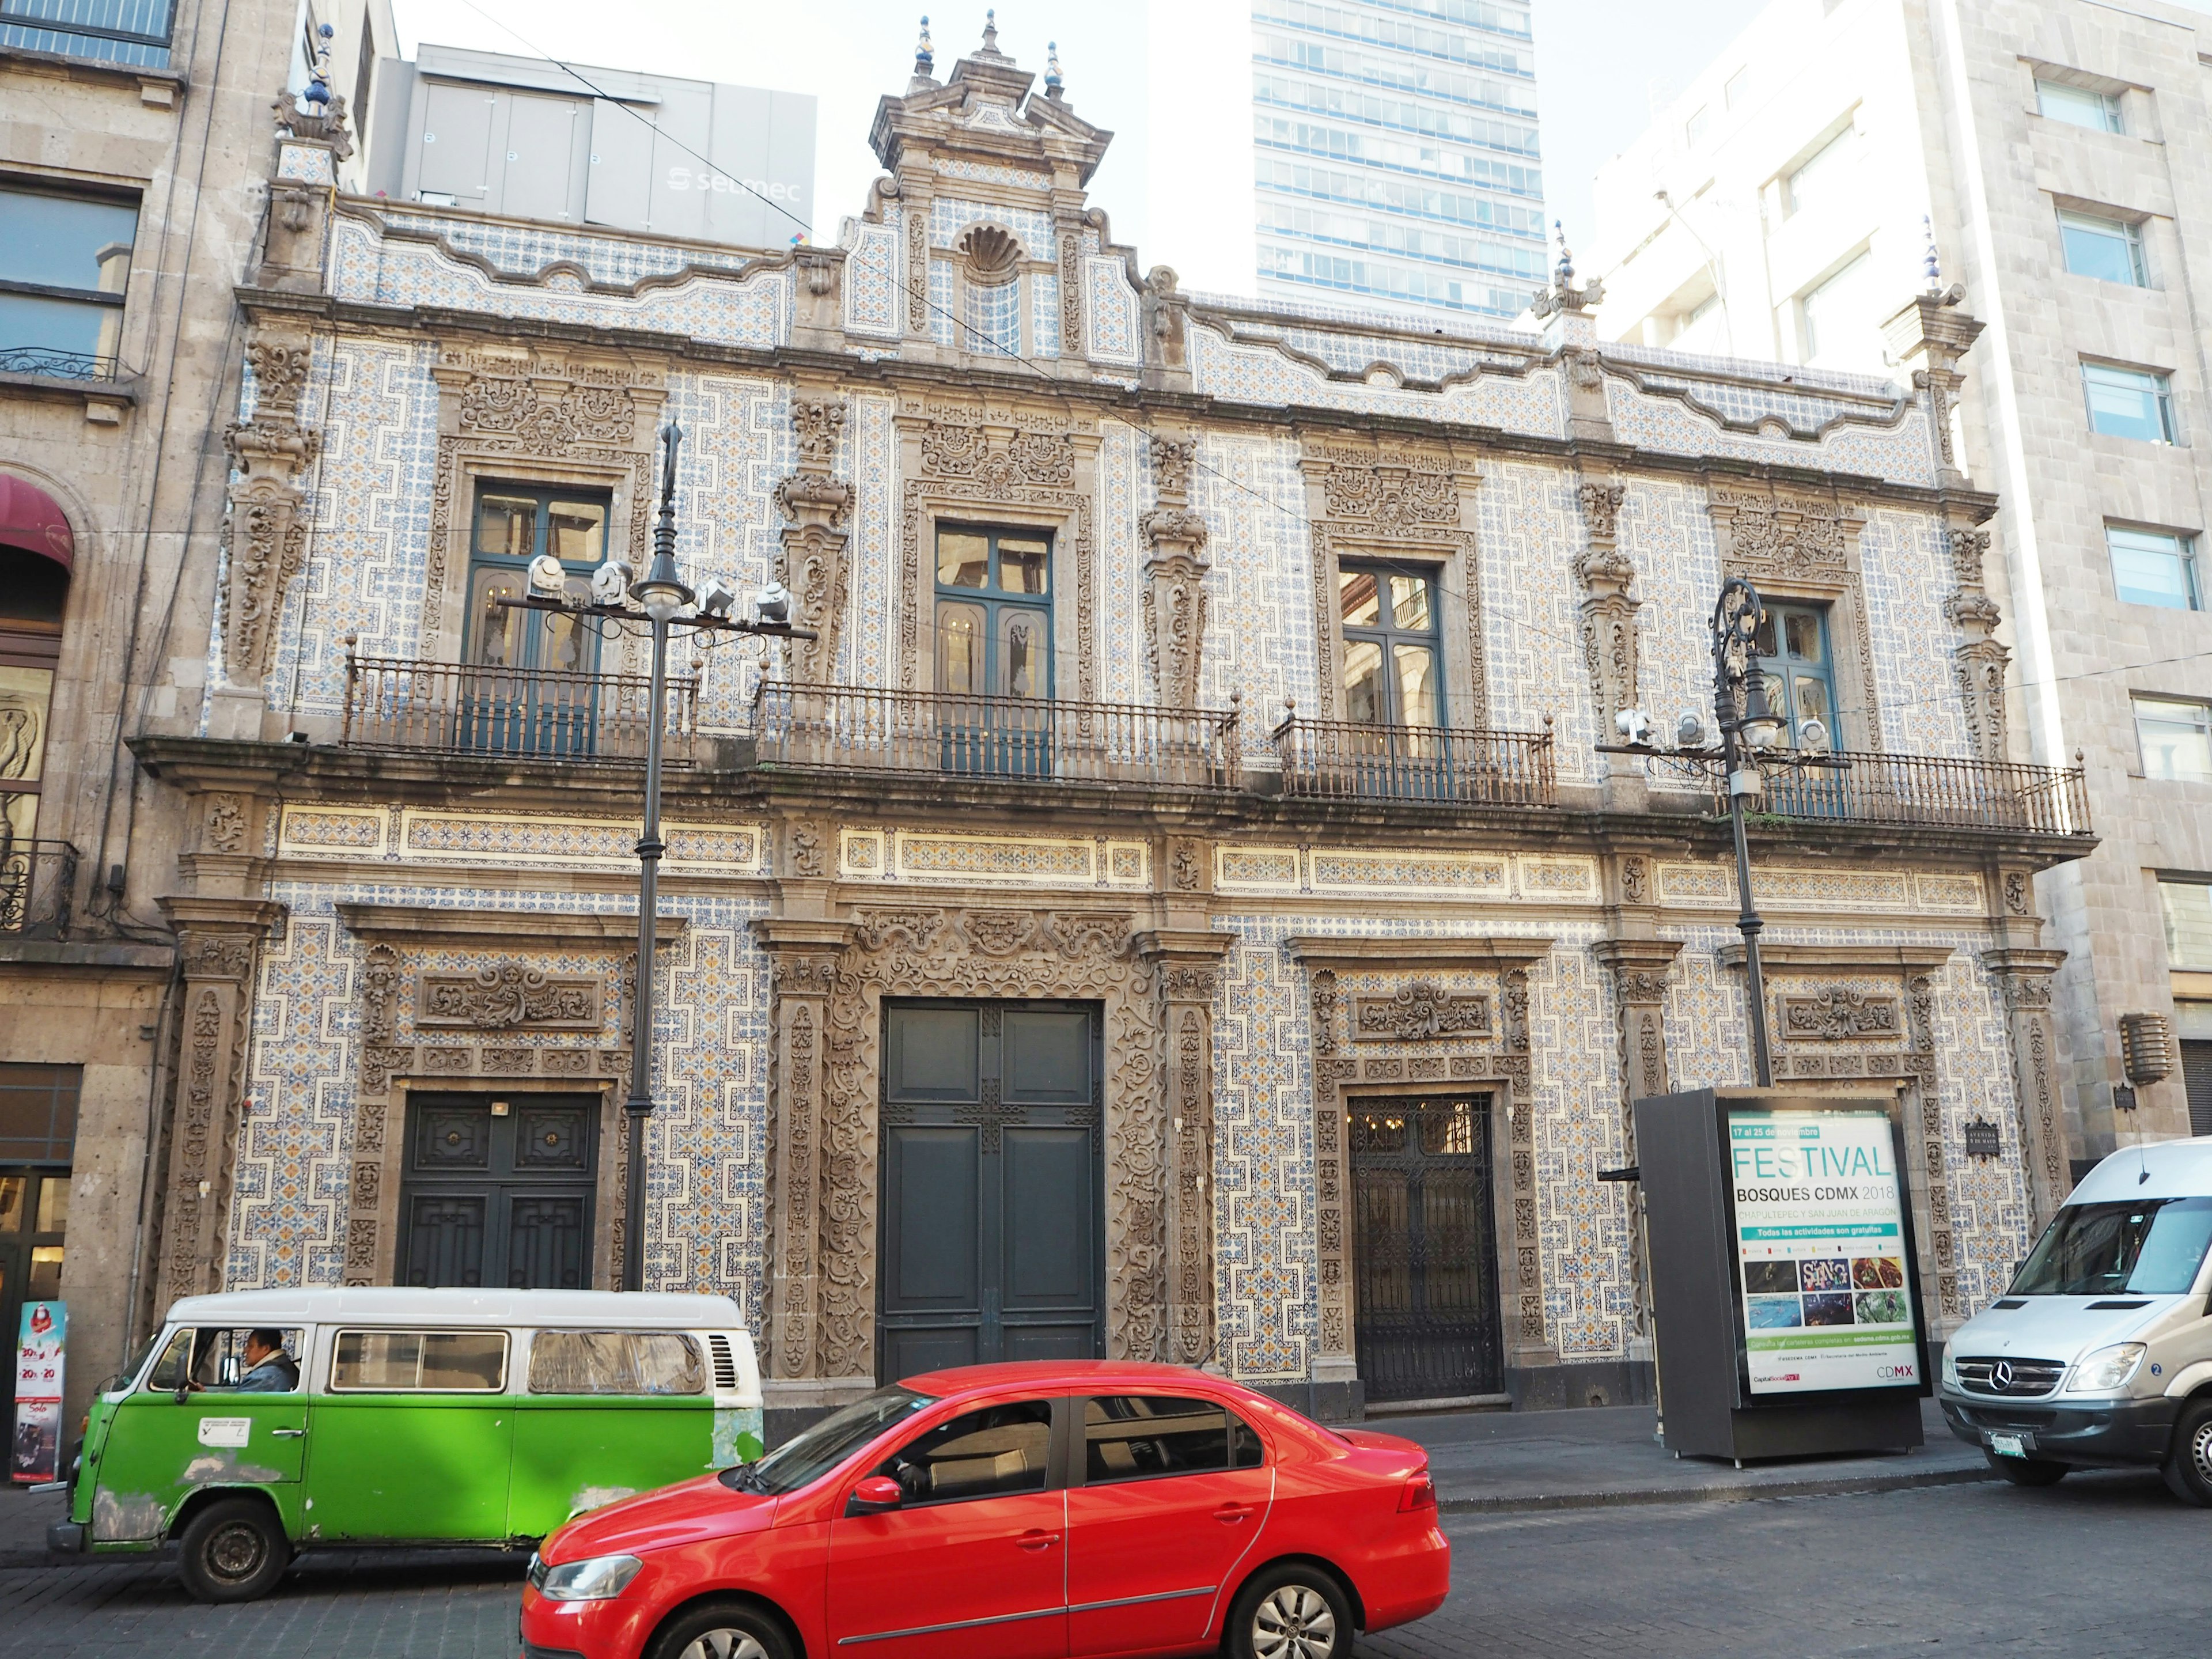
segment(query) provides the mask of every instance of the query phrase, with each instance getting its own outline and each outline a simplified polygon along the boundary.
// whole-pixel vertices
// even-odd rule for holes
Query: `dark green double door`
[[[1097,1006],[1080,1003],[915,1001],[885,1005],[880,1171],[878,1376],[886,1382],[939,1368],[1000,1360],[1103,1357],[1103,1310],[1101,1017]]]
[[[598,1096],[518,1095],[510,1099],[465,1096],[417,1096],[410,1101],[398,1283],[414,1285],[532,1289],[590,1289],[590,1231],[596,1171]]]

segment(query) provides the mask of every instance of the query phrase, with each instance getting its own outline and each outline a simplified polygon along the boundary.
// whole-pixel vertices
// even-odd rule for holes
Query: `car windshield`
[[[2009,1288],[2012,1295],[2180,1294],[2190,1291],[2212,1239],[2212,1196],[2128,1202],[2069,1205],[2059,1211]]]
[[[934,1402],[933,1398],[898,1386],[878,1389],[819,1421],[755,1463],[724,1472],[724,1482],[738,1489],[777,1494],[792,1492],[811,1482],[886,1430]]]

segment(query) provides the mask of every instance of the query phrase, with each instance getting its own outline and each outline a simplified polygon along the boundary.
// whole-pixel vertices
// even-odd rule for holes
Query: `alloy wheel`
[[[1264,1597],[1254,1610],[1250,1644],[1258,1659],[1332,1659],[1336,1645],[1336,1620],[1327,1599],[1312,1587],[1295,1583],[1280,1586]]]
[[[741,1629],[724,1628],[702,1632],[682,1650],[677,1659],[768,1659],[767,1651],[751,1634]]]
[[[210,1574],[232,1582],[247,1579],[259,1570],[266,1556],[266,1543],[257,1528],[241,1520],[222,1527],[207,1540],[203,1555]]]

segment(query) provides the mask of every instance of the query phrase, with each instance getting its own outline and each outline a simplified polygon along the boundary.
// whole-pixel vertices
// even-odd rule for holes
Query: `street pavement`
[[[1455,1551],[1454,1597],[1429,1620],[1361,1642],[1365,1659],[1670,1658],[1888,1659],[1899,1654],[2196,1656],[2207,1651],[2212,1583],[2200,1570],[2212,1539],[2212,1513],[2181,1506],[2153,1474],[2076,1474],[2049,1491],[2022,1491],[1986,1478],[1978,1454],[1944,1437],[1909,1455],[1769,1465],[1750,1470],[1673,1458],[1653,1443],[1648,1408],[1553,1413],[1481,1413],[1375,1422],[1430,1446]],[[513,1659],[520,1561],[493,1553],[307,1556],[268,1600],[234,1608],[191,1603],[165,1563],[45,1564],[32,1545],[57,1499],[0,1492],[0,1654],[67,1659],[284,1654],[319,1659]]]

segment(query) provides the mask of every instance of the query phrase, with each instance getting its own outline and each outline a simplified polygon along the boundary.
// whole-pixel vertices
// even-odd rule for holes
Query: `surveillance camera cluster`
[[[527,569],[527,584],[533,597],[555,601],[566,608],[580,609],[586,602],[571,590],[568,575],[558,557],[545,553],[532,560]],[[589,579],[589,605],[617,610],[630,599],[636,574],[625,561],[613,559],[600,565]],[[788,626],[792,618],[793,596],[781,583],[772,580],[751,597],[750,621],[773,627]],[[718,575],[705,580],[693,606],[694,615],[727,620],[738,611],[742,595],[731,581]]]
[[[1658,748],[1653,740],[1650,717],[1642,708],[1620,710],[1613,721],[1622,744],[1632,748]],[[1696,710],[1683,710],[1674,725],[1674,745],[1679,750],[1702,750],[1708,747],[1712,737],[1704,716]],[[1771,719],[1764,720],[1746,720],[1740,731],[1744,742],[1752,749],[1762,750],[1776,748],[1783,737],[1783,722]],[[1808,753],[1820,753],[1828,749],[1831,736],[1826,723],[1814,715],[1800,720],[1795,724],[1796,747]]]

